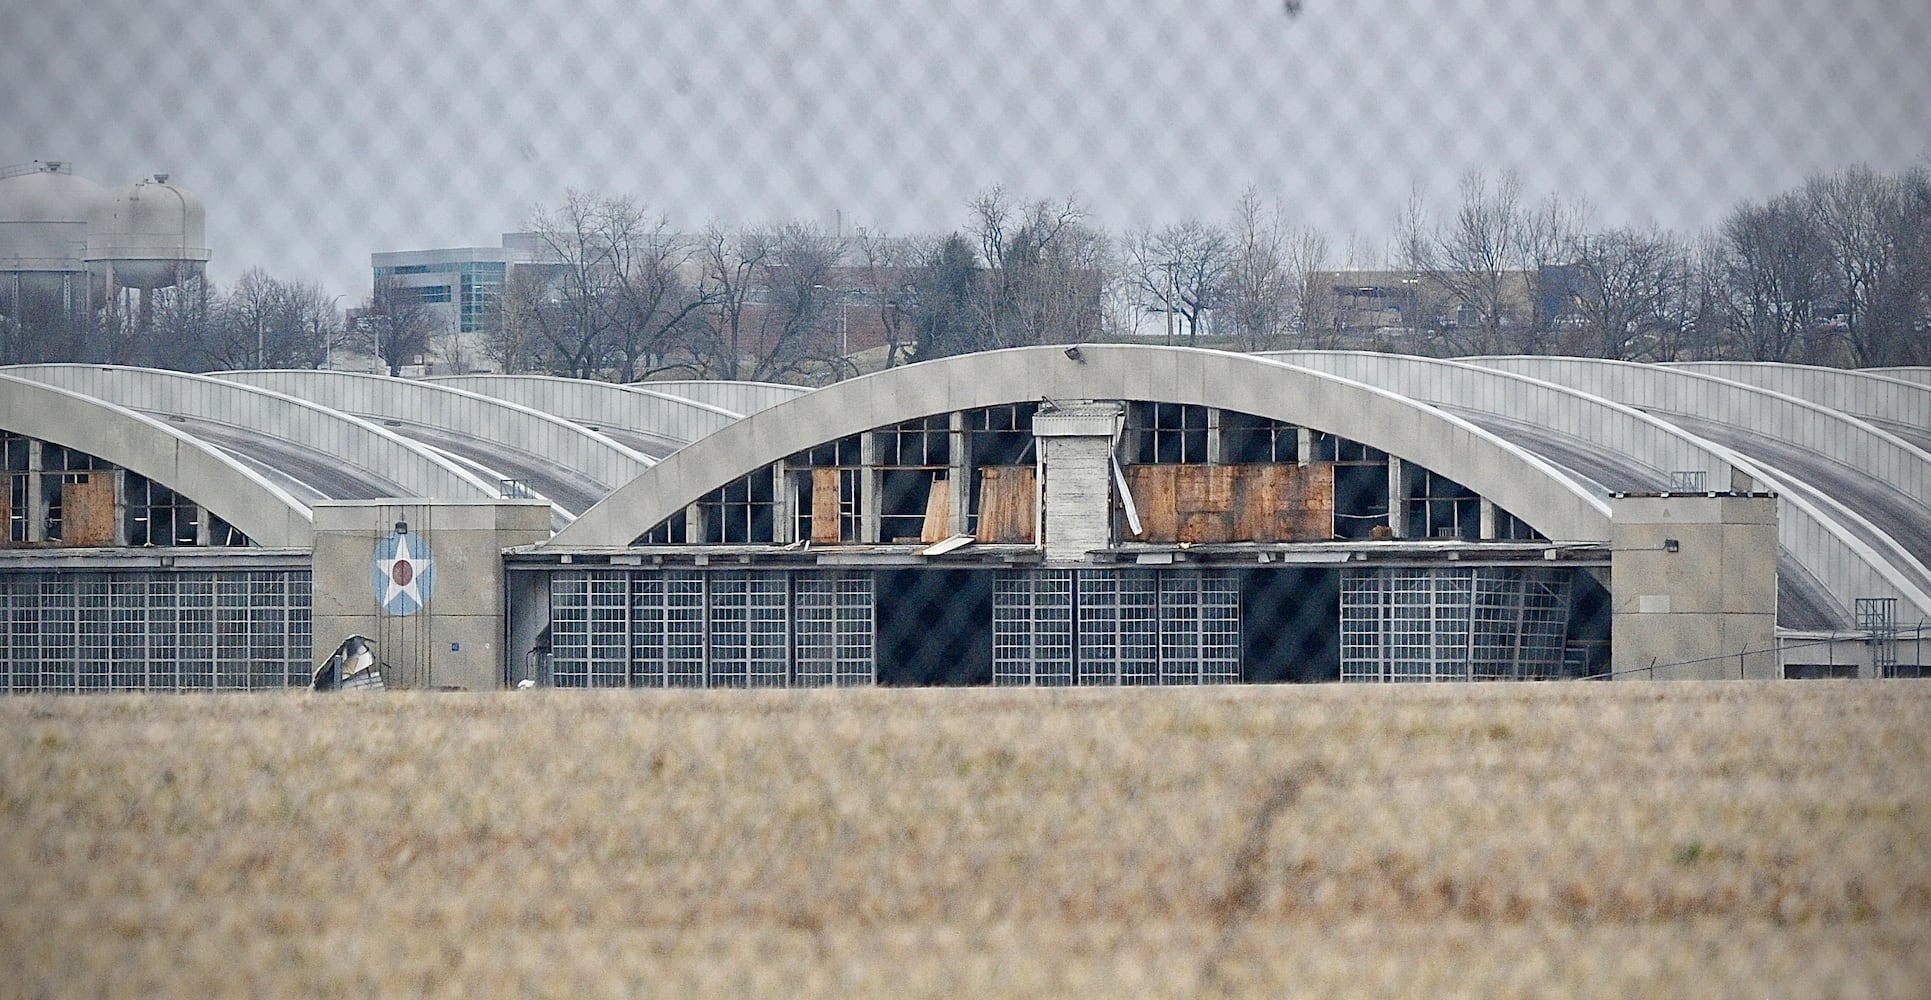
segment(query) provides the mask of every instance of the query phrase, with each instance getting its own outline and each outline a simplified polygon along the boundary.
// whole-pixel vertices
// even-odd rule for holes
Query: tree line
[[[254,268],[225,290],[197,278],[69,327],[0,329],[0,361],[89,360],[197,370],[254,367],[318,367],[359,355],[392,371],[418,360],[628,382],[658,375],[822,383],[857,373],[856,346],[869,347],[865,368],[1030,344],[1152,337],[1247,350],[1344,347],[1432,354],[1559,353],[1631,360],[1737,359],[1856,366],[1931,364],[1931,171],[1921,165],[1892,175],[1857,166],[1818,175],[1766,201],[1737,203],[1714,229],[1688,236],[1649,226],[1592,227],[1588,205],[1555,196],[1532,202],[1515,175],[1468,174],[1445,212],[1412,198],[1383,252],[1369,253],[1355,240],[1344,252],[1250,188],[1225,216],[1107,234],[1076,199],[1022,199],[995,187],[969,201],[964,223],[952,232],[909,236],[830,233],[805,222],[683,233],[631,196],[575,191],[527,219],[534,261],[514,266],[491,298],[480,336],[467,342],[447,331],[418,290],[382,280],[347,314],[316,284],[278,280]]]

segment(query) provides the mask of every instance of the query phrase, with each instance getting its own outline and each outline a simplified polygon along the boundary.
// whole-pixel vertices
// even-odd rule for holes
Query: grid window
[[[1073,572],[1069,570],[1017,570],[1000,572],[994,590],[994,684],[1001,685],[1069,686],[1073,681]]]
[[[1205,464],[1209,459],[1209,415],[1207,407],[1187,404],[1144,402],[1134,402],[1128,408],[1128,422],[1137,437],[1136,462],[1143,464]]]
[[[1221,411],[1220,426],[1222,461],[1229,464],[1285,463],[1299,461],[1299,427],[1280,421],[1233,411]]]
[[[551,580],[551,684],[557,687],[587,687],[589,678],[589,574],[578,571],[553,573]]]
[[[745,571],[725,571],[710,576],[711,642],[711,685],[722,687],[784,687],[788,681],[789,621],[785,580],[783,574]]]
[[[1160,684],[1206,684],[1235,683],[1240,680],[1240,622],[1239,589],[1231,574],[1174,570],[1160,574]]]
[[[795,578],[797,629],[797,683],[801,686],[848,686],[875,683],[873,583],[871,577],[851,574],[826,575],[802,573]]]
[[[633,684],[648,687],[701,687],[705,685],[703,577],[693,572],[638,573],[633,582],[631,637]]]
[[[1091,570],[1078,573],[1078,682],[1082,685],[1149,685],[1159,680],[1159,603],[1156,577],[1152,572],[1124,570]]]

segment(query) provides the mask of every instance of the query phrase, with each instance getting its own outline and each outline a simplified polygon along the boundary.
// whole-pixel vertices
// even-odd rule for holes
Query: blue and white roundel
[[[377,544],[372,570],[372,582],[379,606],[386,613],[399,616],[413,615],[429,602],[435,581],[435,570],[431,549],[419,534],[392,533]]]

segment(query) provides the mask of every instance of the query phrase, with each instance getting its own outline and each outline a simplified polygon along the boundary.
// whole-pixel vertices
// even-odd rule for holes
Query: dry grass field
[[[1262,996],[1909,997],[1931,992],[1931,686],[1913,681],[1250,688],[1190,690],[397,694],[0,699],[0,993],[19,996]]]

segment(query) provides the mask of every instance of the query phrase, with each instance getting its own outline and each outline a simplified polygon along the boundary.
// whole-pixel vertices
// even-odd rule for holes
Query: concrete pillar
[[[539,500],[318,502],[314,507],[313,589],[313,662],[322,662],[350,634],[371,639],[387,687],[492,690],[503,686],[506,677],[505,642],[507,630],[503,549],[549,538],[549,505]],[[400,573],[384,555],[389,541],[400,538],[408,548],[410,567]]]
[[[1617,494],[1612,500],[1612,668],[1620,679],[1700,679],[1775,678],[1780,676],[1775,641],[1778,536],[1775,494],[1722,492],[1691,494]]]
[[[878,467],[877,434],[869,432],[861,434],[860,447],[860,459],[861,463],[859,501],[859,538],[852,540],[867,543],[881,542],[881,506],[882,476]]]
[[[43,490],[44,447],[41,441],[34,439],[29,441],[29,451],[26,506],[27,530],[26,541],[36,543],[45,541],[48,512]]]
[[[1398,539],[1407,537],[1407,502],[1408,492],[1406,464],[1398,457],[1390,454],[1387,458],[1388,468],[1388,526],[1392,537]]]
[[[954,536],[968,533],[968,529],[972,462],[971,451],[971,435],[967,429],[964,411],[953,411],[949,418],[949,430],[950,438],[948,478],[948,535]]]
[[[1116,403],[1086,403],[1042,410],[1034,416],[1033,430],[1039,452],[1041,542],[1048,562],[1082,561],[1088,552],[1105,549],[1112,545],[1111,499],[1114,446],[1124,422],[1124,408]]]

